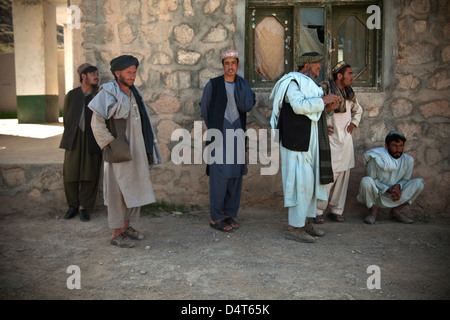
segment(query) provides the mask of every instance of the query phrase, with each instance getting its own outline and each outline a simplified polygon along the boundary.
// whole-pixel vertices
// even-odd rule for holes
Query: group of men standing
[[[67,94],[64,106],[64,132],[60,147],[66,149],[64,163],[64,187],[69,208],[64,218],[71,219],[78,213],[82,221],[87,221],[95,202],[103,155],[103,193],[108,212],[109,227],[113,230],[110,243],[121,247],[133,247],[135,239],[143,239],[144,235],[132,227],[138,220],[141,206],[155,201],[148,165],[162,163],[158,144],[142,94],[134,85],[139,62],[134,56],[122,55],[112,60],[110,64],[114,79],[98,88],[98,72],[96,67],[84,63],[78,69],[81,85]],[[324,222],[323,212],[329,206],[331,219],[342,223],[350,171],[355,165],[352,133],[361,120],[362,110],[351,87],[354,77],[351,66],[341,61],[332,70],[333,78],[318,85],[315,81],[320,73],[322,56],[315,52],[303,54],[298,60],[298,71],[286,74],[275,85],[272,92],[273,109],[270,121],[271,127],[279,131],[284,206],[288,208],[288,226],[285,238],[303,242],[314,242],[316,237],[325,234],[313,225]],[[227,50],[221,54],[224,74],[211,80],[206,84],[201,101],[201,114],[208,129],[220,130],[223,141],[208,141],[221,145],[223,161],[206,165],[210,183],[210,227],[228,233],[240,227],[236,219],[240,202],[243,178],[247,171],[245,159],[238,159],[246,150],[246,119],[256,102],[254,93],[246,80],[238,75],[239,59],[237,50]],[[405,138],[401,132],[389,132],[385,146],[365,152],[363,160],[368,174],[361,182],[358,200],[367,206],[369,214],[364,221],[371,224],[376,222],[377,207],[392,208],[391,216],[398,221],[408,223],[413,222],[400,213],[404,205],[412,203],[423,189],[423,179],[411,179],[413,158],[403,153]],[[224,137],[227,130],[238,132],[232,144]]]

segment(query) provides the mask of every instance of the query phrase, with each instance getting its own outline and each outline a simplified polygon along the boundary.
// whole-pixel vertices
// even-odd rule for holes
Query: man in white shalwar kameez
[[[285,235],[286,238],[302,242],[315,242],[314,236],[320,236],[324,233],[319,230],[315,230],[311,224],[307,222],[307,217],[315,218],[317,199],[327,199],[326,186],[320,182],[318,123],[326,104],[335,105],[341,100],[335,95],[324,96],[323,91],[314,81],[318,76],[320,71],[322,56],[316,53],[308,53],[299,58],[299,72],[292,72],[282,77],[275,85],[270,97],[273,101],[273,109],[271,119],[271,129],[280,129],[280,135],[281,141],[280,146],[282,177],[284,196],[284,206],[288,208],[288,230]],[[280,126],[282,116],[287,120],[283,113],[288,110],[292,110],[295,115],[290,114],[291,119],[297,115],[303,115],[302,120],[307,124],[303,127],[305,134],[291,131],[288,127],[284,128]],[[293,140],[302,141],[303,147],[287,147],[289,140],[286,136],[291,136]],[[296,151],[291,149],[301,149],[305,151]],[[281,108],[289,108],[283,112]]]
[[[328,201],[319,200],[318,203],[315,221],[317,223],[323,223],[324,219],[323,214],[327,207],[330,207],[329,217],[336,222],[344,222],[343,214],[345,205],[351,168],[355,167],[354,151],[352,134],[355,128],[358,127],[362,117],[363,109],[359,104],[351,85],[355,79],[353,73],[351,66],[343,61],[341,61],[332,69],[333,79],[329,81],[321,82],[319,85],[324,89],[325,93],[332,93],[341,96],[343,99],[338,108],[333,111],[332,116],[328,117],[329,136],[334,182],[327,185]]]
[[[422,178],[411,179],[414,163],[414,159],[410,156],[403,153],[403,149],[406,139],[403,133],[396,131],[391,131],[387,136],[385,140],[385,147],[374,148],[364,153],[363,158],[363,162],[367,169],[367,176],[362,178],[357,199],[361,203],[367,206],[369,213],[363,221],[368,224],[375,224],[377,213],[377,207],[382,208],[392,208],[390,215],[395,221],[406,223],[412,223],[413,221],[401,214],[400,210],[405,206],[413,203],[422,191],[424,187],[424,182]]]
[[[139,64],[138,60],[131,56],[124,55],[111,60],[111,70],[116,79],[101,86],[99,93],[90,103],[89,107],[93,110],[92,125],[94,136],[101,149],[105,149],[114,142],[119,140],[119,136],[124,136],[128,145],[130,158],[125,160],[108,160],[105,156],[103,182],[104,202],[108,210],[108,224],[113,231],[111,238],[111,244],[121,247],[132,247],[136,244],[131,239],[143,239],[144,235],[129,225],[134,224],[138,221],[141,206],[155,202],[152,184],[150,180],[149,159],[155,164],[162,162],[158,145],[142,96],[138,90],[133,84],[136,77],[136,71]],[[120,127],[113,135],[111,127],[111,121],[117,122],[122,120],[125,126]]]

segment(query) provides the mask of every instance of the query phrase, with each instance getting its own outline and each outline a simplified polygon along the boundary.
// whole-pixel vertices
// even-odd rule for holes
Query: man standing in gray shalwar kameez
[[[217,160],[207,165],[207,173],[210,178],[210,226],[220,231],[228,232],[240,226],[235,220],[239,208],[243,177],[247,172],[245,160],[245,145],[246,113],[250,111],[255,104],[255,96],[247,81],[236,74],[239,66],[238,52],[234,50],[227,50],[221,54],[222,64],[224,71],[224,75],[211,79],[205,86],[201,102],[201,110],[202,116],[209,130],[221,131],[222,141],[211,141],[216,146],[220,144],[211,154]],[[227,141],[227,135],[232,138]]]
[[[108,208],[108,223],[113,232],[111,238],[111,244],[121,247],[131,247],[135,245],[132,239],[143,239],[144,235],[136,230],[129,225],[136,223],[139,217],[141,206],[155,202],[154,194],[150,177],[149,164],[162,163],[157,141],[141,94],[134,84],[139,63],[135,56],[123,55],[112,60],[110,64],[115,80],[104,84],[95,98],[90,102],[89,107],[93,110],[92,125],[93,132],[98,144],[104,151],[104,201]]]

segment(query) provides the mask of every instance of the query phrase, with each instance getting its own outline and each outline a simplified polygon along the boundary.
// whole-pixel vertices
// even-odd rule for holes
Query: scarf
[[[153,153],[153,146],[154,148],[153,142],[154,138],[152,130],[150,123],[149,117],[145,108],[145,106],[142,97],[138,92],[134,84],[131,88],[131,90],[136,99],[141,117],[142,129],[146,151],[149,157],[152,157]]]
[[[331,159],[331,151],[329,143],[327,120],[326,119],[326,112],[324,109],[318,121],[318,130],[319,152],[320,182],[322,184],[327,184],[334,181]],[[291,72],[278,81],[273,90],[270,96],[270,99],[274,99],[271,121],[271,125],[273,129],[277,129],[280,111],[288,86],[291,81],[295,81],[299,84],[305,81],[305,76],[300,73]],[[319,97],[323,96],[322,90],[318,87],[318,91],[320,91]],[[313,80],[307,78],[308,82]]]
[[[124,98],[126,96],[120,89],[116,81],[113,80],[102,85],[99,92],[89,104],[89,108],[94,112],[98,114],[107,120],[113,117],[116,119],[126,119],[129,115],[130,109],[131,107],[128,99]],[[138,89],[134,85],[130,88],[135,97],[141,117],[142,129],[146,151],[150,164],[155,164],[162,163],[162,159],[158,143],[154,134],[153,128],[148,115],[145,104]]]
[[[340,102],[339,107],[333,111],[336,113],[345,113],[346,111],[346,101],[348,100],[354,103],[356,103],[356,97],[353,90],[350,86],[345,87],[341,90],[334,81],[330,80],[331,81],[325,81],[320,83],[319,86],[323,88],[325,94],[334,94],[339,96],[343,98],[344,100]]]

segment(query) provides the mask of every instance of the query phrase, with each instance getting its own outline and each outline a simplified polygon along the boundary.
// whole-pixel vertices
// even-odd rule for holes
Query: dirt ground
[[[240,228],[230,233],[222,233],[210,228],[206,209],[177,214],[161,210],[142,216],[136,228],[145,233],[147,239],[138,241],[135,248],[125,249],[110,245],[106,209],[102,208],[93,212],[89,222],[81,222],[78,217],[68,221],[62,218],[64,212],[46,212],[41,209],[31,212],[13,212],[0,214],[0,299],[98,299],[229,300],[370,299],[450,299],[450,218],[446,216],[433,218],[419,218],[411,225],[399,224],[388,219],[386,213],[375,226],[362,223],[363,214],[347,213],[345,223],[336,223],[328,220],[320,227],[327,233],[313,244],[305,244],[285,239],[283,235],[287,224],[287,213],[282,209],[265,209],[242,207],[239,214]],[[68,289],[67,280],[73,274],[66,271],[71,264],[80,267],[80,289]],[[367,269],[374,265],[379,267],[380,289],[368,289],[368,277],[376,275]],[[372,277],[370,283],[375,284]]]

